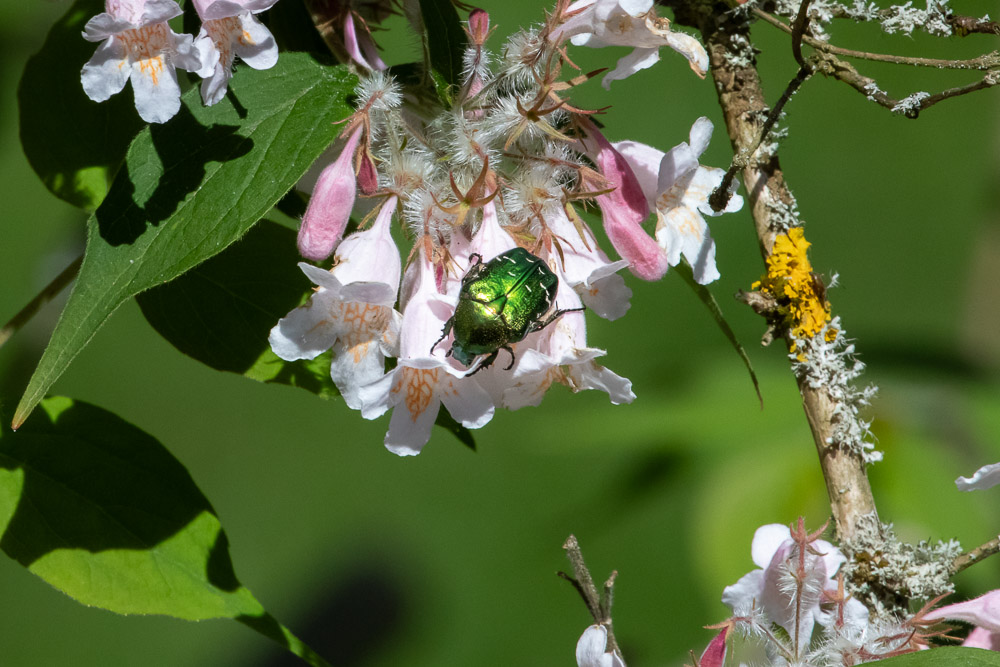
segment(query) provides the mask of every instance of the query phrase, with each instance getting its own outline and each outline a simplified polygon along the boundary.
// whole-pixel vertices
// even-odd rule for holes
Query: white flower
[[[607,642],[607,629],[602,625],[596,624],[588,627],[578,641],[576,649],[576,659],[579,667],[626,667],[623,659],[615,653],[605,651]]]
[[[718,212],[713,211],[708,201],[713,190],[720,184],[725,172],[721,169],[701,166],[697,161],[707,147],[713,128],[711,121],[702,116],[693,125],[690,132],[690,143],[682,142],[665,154],[655,148],[633,141],[620,142],[614,145],[630,164],[650,205],[657,213],[656,239],[666,253],[669,264],[675,267],[683,256],[692,267],[695,279],[699,284],[706,284],[720,278],[715,261],[715,244],[703,215],[715,216],[740,210],[743,204],[742,196],[731,193],[726,208]]]
[[[204,80],[201,87],[202,99],[207,106],[218,102],[225,96],[232,71],[234,59],[237,55],[253,69],[261,70],[273,67],[278,60],[278,47],[270,32],[254,15],[270,8],[278,0],[192,0],[203,25],[194,42],[201,52],[205,54],[205,64],[198,73]]]
[[[631,290],[625,285],[624,278],[616,272],[628,266],[627,260],[611,262],[597,244],[592,232],[584,223],[577,227],[570,220],[562,208],[547,219],[549,230],[557,237],[561,252],[557,255],[567,283],[579,294],[584,304],[602,318],[613,320],[622,317],[630,307]]]
[[[82,36],[89,41],[103,42],[81,72],[81,82],[88,97],[97,102],[103,102],[122,90],[128,81],[132,82],[136,108],[143,121],[163,124],[180,110],[180,93],[175,68],[197,71],[202,68],[204,55],[194,46],[190,35],[174,33],[167,24],[168,20],[181,14],[183,10],[172,0],[106,0],[106,12],[91,18],[86,25]]]
[[[393,408],[385,443],[389,450],[399,455],[416,455],[428,441],[440,407],[444,403],[452,417],[467,428],[480,428],[490,421],[494,412],[493,403],[488,394],[461,370],[445,358],[442,346],[435,345],[446,322],[453,312],[454,306],[439,294],[436,287],[435,268],[421,251],[418,259],[410,266],[406,282],[412,292],[404,308],[400,337],[400,352],[396,368],[380,379],[360,388],[361,416],[373,420]]]
[[[967,491],[987,489],[1000,484],[1000,463],[996,463],[986,465],[978,469],[971,478],[960,477],[956,480],[956,484],[959,490],[963,491]]]
[[[620,59],[614,70],[605,75],[602,85],[607,89],[612,81],[626,78],[636,72],[654,65],[659,59],[659,47],[668,46],[686,57],[695,73],[703,78],[708,69],[708,58],[705,49],[695,38],[683,33],[669,30],[669,21],[656,15],[652,8],[653,0],[578,0],[569,6],[565,14],[571,17],[551,35],[550,39],[558,43],[571,39],[573,44],[598,48],[605,46],[631,46],[635,48],[630,54]]]
[[[746,615],[758,608],[768,619],[784,628],[790,638],[798,638],[797,655],[803,655],[810,641],[815,622],[830,623],[829,614],[820,607],[824,590],[836,594],[838,587],[834,577],[846,558],[835,546],[823,540],[816,539],[809,542],[803,555],[788,526],[780,524],[768,524],[757,529],[752,542],[752,561],[760,567],[745,575],[736,583],[724,589],[722,601],[738,615]],[[867,623],[867,609],[857,600],[851,599],[846,603],[844,616],[857,623]]]
[[[635,396],[631,389],[631,382],[594,362],[595,358],[607,354],[604,350],[586,347],[586,330],[584,313],[579,311],[582,305],[579,295],[567,284],[560,271],[556,271],[559,282],[554,308],[566,311],[554,322],[525,341],[534,344],[520,351],[508,386],[502,393],[503,406],[513,410],[530,405],[537,406],[553,382],[565,383],[574,392],[590,389],[605,390],[613,404],[631,403]]]
[[[339,245],[334,268],[329,272],[302,262],[299,267],[319,288],[306,305],[295,309],[272,329],[269,340],[274,353],[286,360],[311,359],[331,348],[335,354],[331,367],[331,376],[349,407],[361,410],[360,386],[376,381],[384,375],[384,356],[397,354],[401,315],[392,309],[398,291],[401,268],[400,256],[390,234],[390,223],[397,199],[391,196],[384,204],[371,228],[351,235]]]

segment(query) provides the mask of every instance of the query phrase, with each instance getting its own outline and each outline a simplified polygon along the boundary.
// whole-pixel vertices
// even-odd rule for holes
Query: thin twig
[[[605,627],[607,632],[606,651],[621,655],[614,635],[611,616],[611,609],[614,582],[618,572],[614,570],[604,585],[604,596],[599,594],[583,558],[582,552],[574,535],[570,535],[563,546],[573,568],[574,577],[569,576],[562,572],[558,573],[561,577],[570,581],[581,595],[595,622]]]
[[[0,347],[4,344],[33,317],[47,303],[60,293],[77,275],[83,258],[81,254],[0,329]]]
[[[970,16],[958,16],[952,15],[947,18],[949,24],[954,29],[956,34],[963,37],[974,33],[985,34],[1000,35],[1000,23]]]
[[[898,106],[899,100],[891,97],[880,89],[876,81],[859,73],[852,64],[842,60],[829,53],[816,53],[811,57],[816,71],[839,80],[849,85],[869,99],[890,110]]]
[[[808,12],[808,8],[811,0],[802,0],[798,13],[792,27],[792,49],[794,58],[801,68],[807,67],[801,52],[801,44],[809,21]]]
[[[970,34],[985,34],[1000,35],[1000,26],[997,22],[986,19],[969,16],[948,14],[945,19],[959,37],[964,37]],[[897,15],[892,9],[887,8],[876,11],[870,14],[854,11],[843,5],[832,5],[828,7],[833,19],[849,19],[856,22],[883,21],[890,19]],[[939,4],[941,12],[947,12],[949,8]]]
[[[835,46],[806,35],[802,35],[801,39],[808,45],[820,51],[827,53],[879,62],[946,69],[953,69],[986,71],[1000,66],[1000,52],[994,51],[972,59],[964,60],[951,60],[900,56],[851,50]],[[794,35],[794,29],[772,15],[754,7],[753,13],[766,22],[782,30],[790,35]]]
[[[943,100],[981,90],[995,86],[1000,82],[1000,78],[992,77],[988,76],[981,80],[965,86],[947,89],[941,92],[925,98],[920,102],[920,109],[921,111]]]
[[[891,97],[879,88],[876,81],[859,73],[853,66],[829,53],[816,53],[811,57],[816,71],[844,82],[871,100],[895,113],[899,113],[910,119],[918,118],[920,112],[944,100],[1000,85],[1000,76],[993,72],[988,73],[983,79],[964,86],[953,88],[915,100],[912,105],[902,105],[900,100]]]
[[[953,575],[984,559],[989,556],[1000,553],[1000,535],[986,543],[956,557],[951,563],[949,567],[949,572]]]
[[[751,158],[766,139],[779,118],[786,103],[811,74],[813,70],[811,66],[803,66],[789,83],[779,100],[770,111],[751,150],[744,153],[737,153],[719,185],[712,193],[709,198],[709,203],[714,211],[722,211],[728,204],[730,188],[737,172],[749,165]]]

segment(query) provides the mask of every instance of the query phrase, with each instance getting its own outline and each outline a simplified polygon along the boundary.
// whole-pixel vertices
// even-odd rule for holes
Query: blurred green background
[[[711,220],[722,278],[711,287],[757,368],[766,405],[761,410],[742,365],[692,293],[673,275],[654,285],[630,279],[634,295],[629,315],[611,324],[589,315],[591,344],[609,350],[605,365],[631,380],[638,398],[631,406],[611,406],[603,394],[553,389],[540,407],[500,414],[478,433],[476,454],[439,429],[419,458],[399,459],[382,448],[387,418],[369,423],[340,403],[210,370],[175,351],[149,328],[134,303],[120,309],[57,384],[54,391],[110,409],[160,439],[185,465],[214,505],[228,533],[236,572],[267,609],[336,665],[571,665],[575,642],[591,619],[573,589],[554,574],[568,567],[560,545],[571,532],[578,536],[595,578],[618,569],[614,624],[630,665],[678,664],[712,637],[702,626],[726,618],[720,591],[752,568],[749,544],[756,526],[805,516],[811,529],[826,521],[828,510],[814,448],[781,347],[759,348],[762,320],[730,298],[763,271],[747,206],[741,213]],[[781,159],[806,221],[815,270],[841,279],[829,296],[881,392],[873,408],[875,432],[887,459],[871,472],[880,513],[907,540],[959,538],[968,549],[991,538],[1000,526],[999,491],[959,494],[952,480],[1000,457],[1000,218],[996,91],[987,91],[943,103],[914,121],[890,115],[840,83],[816,77],[790,102]],[[79,605],[6,559],[0,561],[0,665],[265,665],[297,663],[240,624],[121,616]],[[69,3],[50,1],[0,4],[0,132],[4,215],[0,224],[0,321],[9,318],[81,251],[85,217],[49,194],[33,174],[19,149],[15,90],[25,61]],[[691,122],[706,114],[718,127],[704,163],[724,167],[731,156],[711,82],[693,77],[683,59],[664,48],[660,65],[615,85],[609,94],[594,82],[573,93],[573,103],[587,108],[615,105],[602,119],[612,140],[631,138],[666,148],[686,139]],[[954,58],[975,56],[997,46],[986,36],[947,40],[885,36],[871,26],[835,25],[836,44],[879,52]],[[61,303],[52,304],[0,351],[0,400],[9,415],[54,325]],[[861,65],[895,96],[969,83],[975,74]],[[784,35],[760,24],[754,29],[768,98],[775,101],[796,68]],[[485,3],[500,37],[542,16],[537,2]],[[989,560],[959,576],[960,593],[969,595],[1000,586],[1000,568]],[[397,32],[380,35],[390,63],[413,59],[414,41]],[[574,49],[572,58],[586,70],[606,65],[626,51]],[[960,11],[982,15],[990,3],[975,2]]]

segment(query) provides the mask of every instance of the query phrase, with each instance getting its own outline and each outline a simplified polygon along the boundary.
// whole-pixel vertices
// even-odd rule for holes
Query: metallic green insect
[[[521,341],[528,335],[549,325],[566,312],[579,311],[583,308],[557,310],[547,317],[542,318],[552,307],[557,291],[558,279],[544,261],[518,246],[484,263],[479,253],[469,256],[474,262],[463,278],[457,306],[454,315],[445,323],[442,334],[432,347],[431,352],[454,329],[454,341],[447,354],[455,357],[459,362],[468,367],[478,355],[489,355],[474,372],[487,368],[495,361],[501,349],[508,351],[512,358],[507,370],[513,367],[515,359],[511,344]]]

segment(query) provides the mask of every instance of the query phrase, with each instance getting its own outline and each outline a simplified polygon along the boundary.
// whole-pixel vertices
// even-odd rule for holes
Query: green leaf
[[[313,287],[296,264],[300,261],[295,242],[296,232],[264,219],[244,237],[221,253],[170,282],[138,295],[137,300],[146,318],[156,331],[183,353],[217,370],[233,372],[264,382],[274,382],[298,386],[324,397],[340,395],[330,377],[330,354],[324,354],[316,359],[287,362],[274,355],[268,344],[268,334],[277,321],[303,302]]]
[[[682,261],[675,268],[676,272],[694,292],[699,299],[709,310],[715,322],[742,360],[748,371],[762,409],[763,407],[763,398],[760,391],[759,383],[749,357],[725,318],[716,300],[707,287],[696,282],[694,278],[692,269],[686,261]]]
[[[291,51],[302,51],[328,55],[330,51],[313,21],[305,2],[297,2],[278,2],[267,11],[257,15],[265,23],[284,52]],[[316,4],[324,9],[330,6],[321,1]],[[326,29],[333,30],[333,26],[327,25]],[[342,29],[343,25],[336,25],[338,30]]]
[[[58,197],[73,205],[90,211],[94,210],[106,195],[111,180],[125,156],[129,143],[144,125],[136,112],[131,91],[126,90],[103,103],[97,103],[86,97],[81,84],[81,68],[93,55],[99,44],[84,40],[81,35],[84,25],[91,17],[104,11],[104,4],[99,0],[77,0],[51,29],[41,50],[27,61],[18,89],[18,106],[21,142],[29,163],[49,190]]]
[[[189,620],[229,617],[253,628],[313,665],[327,664],[272,617],[235,576],[228,550],[228,541],[215,512],[184,467],[156,439],[117,416],[98,407],[63,397],[51,397],[41,402],[42,414],[16,434],[0,426],[0,549],[43,580],[83,604],[123,614],[163,614]]]
[[[203,108],[196,89],[186,92],[180,113],[166,124],[145,129],[133,143],[106,199],[89,221],[86,253],[77,282],[47,347],[14,416],[14,427],[21,425],[44,394],[117,307],[132,296],[174,278],[226,248],[258,221],[291,187],[336,136],[340,128],[334,123],[351,113],[344,99],[353,89],[356,79],[341,67],[326,67],[307,54],[285,53],[273,69],[259,72],[243,67],[231,81],[231,95],[215,106]]]
[[[431,70],[430,75],[438,100],[447,108],[451,108],[454,102],[452,95],[452,88],[438,70]]]
[[[450,0],[420,0],[420,8],[425,30],[426,48],[431,66],[450,86],[461,86],[461,80],[463,56],[467,43],[466,35],[461,25],[458,13]]]
[[[878,661],[877,665],[889,667],[1000,667],[1000,653],[977,648],[959,647],[940,647],[929,650],[920,651]]]
[[[5,428],[0,434],[0,549],[47,582],[82,603],[124,614],[164,614],[192,620],[263,613],[261,606],[237,580],[228,554],[228,543],[215,512],[183,466],[153,437],[105,410],[63,397],[44,399],[39,416],[16,434]]]

